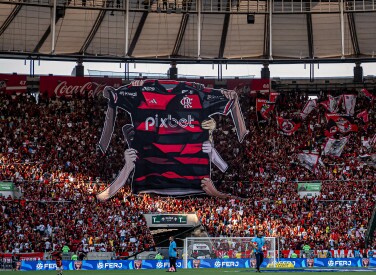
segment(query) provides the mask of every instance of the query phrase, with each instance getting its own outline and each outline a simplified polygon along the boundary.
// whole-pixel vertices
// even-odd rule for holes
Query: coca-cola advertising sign
[[[96,97],[103,92],[104,87],[111,86],[116,88],[122,86],[122,81],[120,78],[90,77],[78,77],[56,76],[40,76],[40,92],[44,94],[48,94],[49,97],[69,98],[76,97],[82,98],[83,97]]]
[[[26,75],[18,75],[4,74],[0,74],[0,91],[4,91],[8,94],[13,94],[24,93],[27,91],[26,80]]]

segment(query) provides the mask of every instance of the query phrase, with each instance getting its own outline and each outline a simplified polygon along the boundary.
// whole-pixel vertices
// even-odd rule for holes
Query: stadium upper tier
[[[40,0],[10,1],[0,0],[0,57],[15,58],[38,58],[102,60],[123,61],[131,60],[165,62],[176,60],[183,62],[224,62],[233,63],[252,62],[256,63],[269,62],[291,63],[296,62],[353,62],[357,60],[372,61],[376,50],[376,39],[375,0],[357,1],[296,1],[190,0]]]

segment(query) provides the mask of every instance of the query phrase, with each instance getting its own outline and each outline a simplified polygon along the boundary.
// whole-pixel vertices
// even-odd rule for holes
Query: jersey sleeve
[[[112,92],[113,94],[111,99],[110,100],[111,103],[120,108],[125,110],[126,111],[131,112],[136,108],[139,101],[139,97],[141,93],[139,87],[132,87],[124,86]]]
[[[232,105],[234,104],[234,100],[228,99],[224,96],[221,90],[218,90],[214,89],[210,91],[205,93],[203,100],[203,107],[207,116],[209,116],[213,114],[220,114],[227,115],[230,113]]]

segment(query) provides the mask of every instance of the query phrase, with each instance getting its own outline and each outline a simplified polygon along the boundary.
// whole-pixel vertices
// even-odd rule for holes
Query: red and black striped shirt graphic
[[[132,187],[133,192],[138,193],[143,192],[167,195],[179,195],[198,194],[202,193],[201,180],[205,177],[210,177],[210,161],[207,153],[202,152],[202,144],[209,139],[209,131],[201,129],[201,123],[215,113],[226,115],[230,112],[233,102],[225,97],[220,90],[212,89],[205,89],[200,85],[194,85],[190,83],[171,81],[153,81],[144,81],[141,86],[129,85],[112,92],[116,94],[116,107],[123,109],[131,115],[135,132],[135,136],[132,142],[132,147],[138,151],[138,158],[135,165]]]

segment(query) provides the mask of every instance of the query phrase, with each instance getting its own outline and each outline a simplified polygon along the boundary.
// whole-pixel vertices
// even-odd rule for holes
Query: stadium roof
[[[265,63],[354,62],[358,60],[364,62],[376,61],[374,57],[376,50],[376,0],[328,1],[306,1],[284,0],[280,1],[228,0],[38,0],[8,1],[0,0],[0,58],[34,58],[64,60],[108,61],[121,62],[129,61],[146,62],[170,62],[174,60],[184,63]]]

